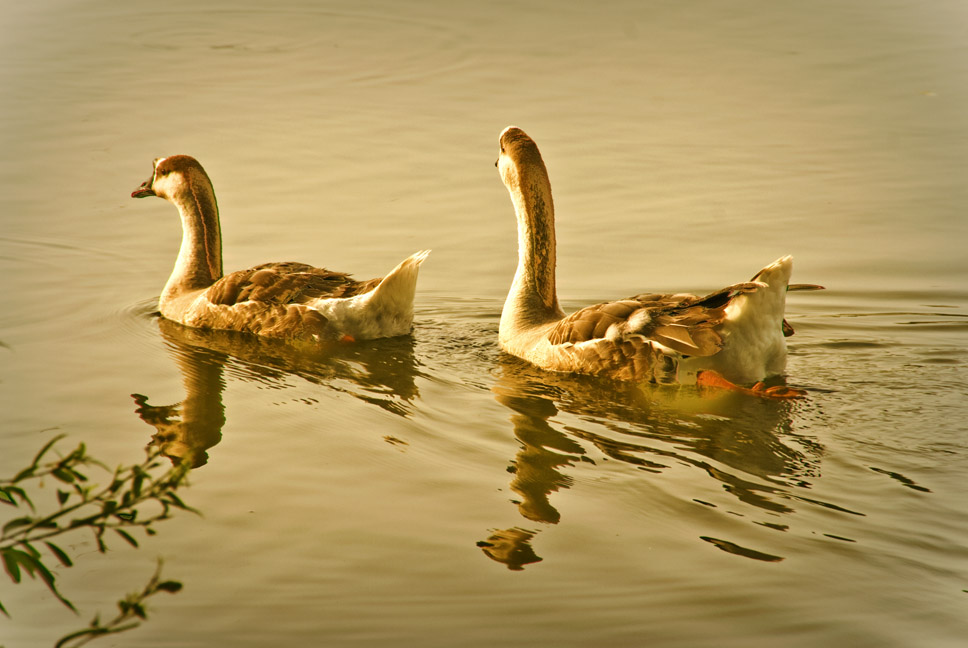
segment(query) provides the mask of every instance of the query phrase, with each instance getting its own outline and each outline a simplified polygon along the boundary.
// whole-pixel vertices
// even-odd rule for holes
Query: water
[[[64,543],[76,566],[56,571],[60,588],[81,610],[76,617],[35,582],[0,587],[10,619],[0,619],[0,642],[8,647],[49,645],[148,580],[158,555],[185,590],[151,600],[149,622],[114,642],[125,646],[414,645],[816,646],[957,646],[968,633],[968,502],[966,222],[968,151],[968,10],[962,2],[857,2],[812,3],[493,3],[166,3],[54,2],[7,5],[2,17],[0,211],[2,476],[16,472],[55,433],[67,433],[64,450],[81,441],[108,464],[133,463],[156,433],[180,433],[184,446],[206,452],[181,496],[204,515],[176,515],[134,551],[117,538],[105,556],[81,533]],[[647,290],[708,291],[743,279],[782,254],[796,255],[795,281],[824,284],[826,292],[792,294],[789,383],[811,392],[803,402],[779,403],[674,390],[642,390],[541,373],[503,355],[495,348],[498,316],[516,261],[513,210],[493,167],[499,131],[513,122],[537,139],[549,168],[558,211],[559,289],[566,310]],[[173,207],[160,201],[128,199],[158,155],[197,156],[214,180],[220,203],[227,271],[271,260],[300,260],[369,278],[418,249],[434,248],[421,273],[414,335],[315,354],[167,325],[151,314],[181,240]],[[180,404],[180,427],[163,406]]]

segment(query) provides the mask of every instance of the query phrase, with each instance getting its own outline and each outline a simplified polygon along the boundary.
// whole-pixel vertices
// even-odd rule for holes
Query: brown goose
[[[783,319],[787,290],[821,288],[813,285],[789,285],[793,257],[784,256],[757,273],[751,281],[732,285],[702,297],[686,294],[645,293],[621,300],[593,305],[566,316],[558,304],[555,279],[556,252],[554,208],[547,170],[535,142],[522,130],[511,125],[500,134],[500,154],[496,164],[513,203],[518,223],[519,258],[516,273],[500,319],[499,340],[503,350],[548,370],[592,374],[620,380],[665,383],[693,383],[709,384],[752,383],[784,372],[786,356],[785,337],[794,332]],[[754,387],[754,391],[766,395],[798,395],[794,389]]]
[[[155,160],[152,176],[130,195],[136,198],[158,196],[174,204],[182,217],[183,237],[174,269],[160,297],[159,310],[165,318],[193,327],[243,331],[268,337],[310,341],[366,339],[409,334],[412,326],[413,302],[419,267],[430,251],[417,252],[403,261],[383,278],[358,281],[345,274],[294,262],[267,263],[223,276],[219,214],[212,183],[200,163],[190,156],[176,155]]]

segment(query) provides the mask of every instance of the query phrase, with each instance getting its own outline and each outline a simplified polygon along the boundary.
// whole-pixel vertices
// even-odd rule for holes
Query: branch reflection
[[[227,372],[234,378],[264,383],[275,388],[285,387],[293,377],[349,395],[403,417],[412,414],[413,401],[420,396],[415,381],[418,371],[413,352],[414,342],[410,336],[327,346],[298,346],[230,331],[214,331],[189,328],[162,318],[157,318],[159,329],[182,375],[187,398],[177,404],[161,406],[150,405],[146,395],[133,394],[139,417],[157,430],[150,443],[164,447],[163,453],[174,462],[188,461],[194,467],[203,466],[208,460],[207,450],[219,442],[226,419],[222,396],[226,383],[223,373]]]

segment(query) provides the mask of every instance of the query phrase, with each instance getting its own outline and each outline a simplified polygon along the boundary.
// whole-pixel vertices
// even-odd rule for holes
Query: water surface
[[[177,438],[169,454],[194,457],[196,468],[182,497],[204,513],[165,521],[137,552],[119,541],[103,556],[85,535],[67,544],[76,566],[57,571],[58,582],[82,613],[75,617],[35,582],[0,587],[10,619],[0,619],[0,642],[9,647],[49,645],[148,580],[157,555],[185,590],[152,601],[150,622],[118,640],[128,646],[402,645],[713,646],[956,646],[968,633],[968,431],[968,260],[968,184],[968,10],[962,2],[678,3],[425,2],[115,3],[96,1],[11,4],[1,22],[0,272],[5,303],[0,312],[1,476],[13,474],[59,431],[111,464],[137,462],[152,439]],[[510,123],[536,139],[550,170],[558,217],[558,285],[565,310],[648,290],[705,292],[743,280],[783,253],[796,255],[795,281],[824,284],[826,292],[791,294],[789,383],[809,391],[809,399],[787,403],[672,389],[642,389],[543,373],[497,351],[497,322],[516,259],[513,211],[493,165],[499,132]],[[189,153],[205,164],[219,196],[227,271],[271,260],[299,260],[372,278],[420,248],[435,250],[422,268],[413,336],[309,353],[233,335],[192,331],[157,319],[153,309],[181,240],[175,210],[166,203],[127,197],[149,174],[152,157]]]

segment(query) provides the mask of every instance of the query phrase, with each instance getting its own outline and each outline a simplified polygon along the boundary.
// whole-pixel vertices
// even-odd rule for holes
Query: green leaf
[[[64,567],[71,567],[73,563],[67,554],[62,549],[50,542],[45,542],[46,545]]]
[[[85,518],[78,518],[71,520],[69,528],[74,528],[84,526],[90,526],[97,520],[101,517],[99,513]]]
[[[115,632],[120,632],[120,630],[109,630],[106,628],[86,628],[83,630],[79,630],[68,635],[61,637],[59,641],[54,646],[54,648],[63,648],[70,645],[81,646],[91,640],[89,639],[74,644],[70,643],[75,639],[83,637],[90,637],[91,639]]]
[[[121,529],[115,528],[115,532],[131,545],[136,548],[139,546],[137,541],[128,533]]]
[[[57,479],[62,482],[67,483],[71,483],[75,481],[73,473],[66,469],[61,467],[53,469],[51,474]]]
[[[32,463],[32,467],[36,467],[39,463],[44,454],[57,442],[67,436],[66,434],[59,434],[54,437],[44,445],[35,457]],[[13,480],[18,482],[18,479]]]
[[[131,493],[132,491],[134,497],[140,497],[143,483],[146,477],[145,472],[139,467],[135,467],[135,475],[132,482]]]
[[[156,590],[164,591],[171,593],[176,593],[182,589],[183,587],[182,583],[177,581],[164,581],[156,585]]]
[[[11,481],[13,483],[32,477],[37,467],[35,465],[24,469],[19,472]]]
[[[10,549],[2,550],[2,554],[5,570],[14,583],[21,583],[21,575],[18,563],[14,553],[17,550]]]
[[[0,602],[0,613],[1,613],[9,619],[10,617],[9,613],[7,611],[4,606]]]
[[[44,573],[49,574],[41,561],[31,554],[17,549],[8,548],[2,550],[5,568],[8,574],[15,583],[19,583],[22,577],[21,566],[32,578],[37,573],[41,573],[42,578],[44,578]],[[33,548],[28,546],[34,552]]]
[[[0,493],[4,494],[0,498],[0,500],[15,506],[19,506],[15,498],[15,496],[28,505],[34,511],[34,505],[24,490],[17,486],[11,485],[0,489]]]
[[[28,526],[34,522],[34,519],[28,516],[16,518],[7,522],[2,529],[5,536],[10,531],[19,527]]]
[[[33,558],[39,560],[41,555],[39,551],[35,548],[28,542],[23,541],[19,544],[26,549],[28,554]]]
[[[144,607],[139,603],[133,603],[131,606],[131,611],[137,616],[142,619],[146,620],[147,616]]]
[[[33,560],[38,573],[47,586],[50,592],[67,607],[76,613],[77,611],[73,604],[59,593],[55,585],[55,579],[52,573],[38,560]]]
[[[91,637],[95,637],[110,633],[111,631],[105,628],[86,628],[72,633],[63,637],[56,643],[54,648],[63,648],[69,645],[72,640],[87,636]],[[75,645],[82,645],[87,641],[74,644]]]
[[[7,490],[19,496],[31,509],[31,510],[35,510],[34,504],[23,489],[18,487],[11,487]]]
[[[170,503],[179,508],[185,510],[193,510],[185,504],[178,496],[171,492],[170,492],[165,495]]]
[[[57,498],[60,505],[62,505],[68,500],[72,493],[58,489],[57,492]]]

